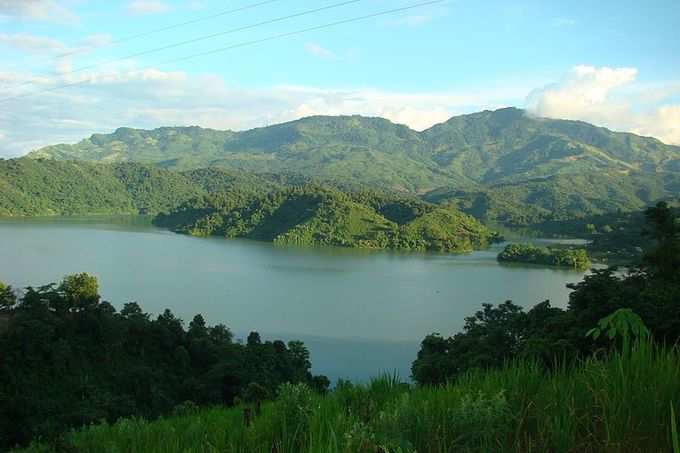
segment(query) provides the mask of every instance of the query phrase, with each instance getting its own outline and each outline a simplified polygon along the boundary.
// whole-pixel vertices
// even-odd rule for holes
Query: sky
[[[677,0],[555,1],[544,0],[488,1],[445,0],[428,4],[421,0],[0,0],[0,157],[15,157],[51,143],[74,143],[94,133],[110,133],[120,126],[146,128],[193,125],[221,129],[244,130],[313,115],[357,114],[384,117],[420,131],[458,114],[511,106],[521,107],[538,116],[583,120],[615,130],[653,136],[667,143],[680,144],[680,4]],[[358,20],[353,19],[413,6],[407,9]]]

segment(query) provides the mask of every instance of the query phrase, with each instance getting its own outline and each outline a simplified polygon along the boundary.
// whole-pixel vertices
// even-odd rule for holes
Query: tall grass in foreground
[[[549,373],[530,361],[517,361],[500,370],[468,373],[453,384],[440,387],[413,388],[392,377],[379,378],[366,385],[341,384],[327,397],[316,395],[304,386],[283,385],[278,400],[263,405],[262,412],[249,427],[245,427],[242,408],[216,408],[192,411],[152,422],[136,419],[126,419],[112,425],[102,424],[68,434],[64,441],[78,452],[276,452],[280,453],[391,452],[555,452],[671,452],[680,453],[674,408],[680,408],[680,353],[676,348],[659,347],[645,341],[625,353],[615,353],[606,358],[588,359],[573,367],[560,367]],[[50,450],[36,444],[31,451]]]

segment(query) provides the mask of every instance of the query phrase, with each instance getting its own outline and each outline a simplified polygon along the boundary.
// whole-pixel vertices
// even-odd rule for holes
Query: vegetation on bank
[[[680,219],[666,204],[662,203],[646,211],[647,227],[653,246],[646,251],[640,264],[623,275],[614,268],[595,269],[580,282],[569,286],[572,290],[567,308],[563,309],[551,306],[548,300],[526,311],[510,301],[496,306],[485,304],[481,310],[466,319],[463,330],[449,337],[433,334],[425,338],[412,369],[413,379],[424,385],[441,384],[475,369],[499,368],[509,360],[527,359],[538,361],[548,368],[554,368],[556,359],[567,364],[595,354],[610,345],[607,339],[587,337],[586,333],[597,325],[600,320],[620,310],[633,310],[661,344],[674,345],[680,341]]]
[[[513,243],[508,245],[499,253],[497,258],[499,262],[510,262],[534,264],[558,267],[566,267],[581,270],[587,270],[592,264],[585,249],[568,248],[558,247],[540,247],[529,244],[521,244]]]
[[[259,415],[255,403],[231,408],[209,408],[179,407],[173,416],[154,421],[132,418],[92,426],[66,434],[59,445],[82,452],[168,453],[218,451],[222,452],[301,453],[307,452],[352,453],[377,452],[480,452],[616,452],[664,453],[672,451],[673,431],[679,425],[671,410],[680,407],[680,353],[677,348],[659,347],[640,339],[632,350],[613,352],[598,358],[588,358],[571,365],[561,364],[550,371],[532,360],[514,361],[497,370],[467,372],[451,382],[440,386],[413,387],[386,376],[363,386],[342,382],[328,395],[317,394],[304,384],[280,386],[275,401],[264,404]],[[39,444],[26,451],[51,451],[49,446]]]
[[[61,284],[27,288],[20,296],[5,285],[0,285],[0,434],[0,450],[39,438],[54,439],[67,429],[107,420],[112,422],[122,417],[133,416],[151,418],[170,413],[176,407],[186,401],[202,405],[232,405],[236,399],[269,398],[282,383],[304,383],[322,393],[329,386],[328,378],[311,375],[309,352],[301,342],[262,341],[256,332],[250,333],[245,344],[235,341],[230,330],[224,325],[208,326],[201,315],[196,315],[187,326],[168,310],[153,319],[135,303],[127,303],[118,313],[110,303],[99,300],[97,280],[85,273],[65,277]]]
[[[132,304],[118,314],[106,303],[96,303],[96,281],[86,275],[68,277],[59,287],[29,288],[18,307],[13,291],[1,290],[3,315],[10,313],[9,329],[0,336],[3,364],[1,394],[15,402],[4,409],[2,429],[23,431],[27,425],[54,429],[86,423],[109,420],[55,437],[51,442],[34,444],[30,451],[109,451],[362,452],[454,452],[599,451],[668,452],[678,444],[675,408],[680,407],[680,352],[675,345],[680,339],[680,223],[668,205],[660,204],[645,213],[654,247],[646,252],[640,266],[622,277],[612,269],[598,270],[574,286],[566,311],[543,303],[526,312],[509,301],[497,307],[488,305],[467,320],[463,331],[447,339],[435,334],[426,337],[411,370],[417,386],[402,384],[395,378],[382,378],[364,386],[342,382],[329,394],[324,394],[328,381],[310,376],[307,354],[295,345],[261,344],[253,333],[245,346],[231,343],[223,327],[213,332],[197,316],[184,333],[180,322],[165,314],[153,323]],[[225,383],[240,370],[243,375],[239,406],[197,409],[196,405],[237,402],[234,392],[220,392],[211,382]],[[122,403],[138,405],[133,418],[101,415],[104,407],[118,409]],[[165,389],[177,384],[193,402],[171,406]],[[159,401],[165,404],[164,419],[146,421],[148,404]],[[176,374],[179,362],[198,366],[206,357],[214,360],[187,377]],[[167,338],[184,338],[189,358]],[[110,353],[122,351],[121,361],[110,361]],[[175,379],[158,385],[166,373]],[[56,334],[77,339],[72,345]],[[124,331],[109,328],[118,324],[129,329]],[[222,339],[211,350],[213,336]]]
[[[424,251],[466,252],[487,246],[497,236],[473,218],[453,209],[446,209],[411,198],[388,196],[369,191],[348,192],[308,185],[255,196],[234,192],[190,201],[171,214],[161,214],[155,220],[155,224],[183,233],[200,236],[214,235],[231,238],[241,237],[289,245],[312,245]]]

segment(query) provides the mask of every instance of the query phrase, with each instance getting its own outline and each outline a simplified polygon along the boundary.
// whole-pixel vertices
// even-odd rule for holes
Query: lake
[[[102,296],[120,309],[125,302],[137,301],[146,312],[157,314],[168,308],[187,322],[198,312],[211,324],[224,323],[243,339],[251,329],[259,331],[264,338],[302,339],[310,349],[315,373],[327,374],[333,381],[340,377],[362,381],[381,372],[397,372],[406,379],[423,337],[432,331],[450,335],[462,327],[465,317],[475,312],[484,303],[499,303],[508,300],[527,307],[548,299],[556,306],[565,307],[569,292],[565,285],[582,280],[583,272],[516,265],[501,265],[495,260],[502,244],[466,255],[400,253],[328,248],[290,248],[252,241],[186,237],[151,226],[148,219],[138,217],[124,218],[92,217],[88,218],[0,219],[0,280],[17,287],[34,286],[60,281],[65,274],[87,272],[98,277]]]

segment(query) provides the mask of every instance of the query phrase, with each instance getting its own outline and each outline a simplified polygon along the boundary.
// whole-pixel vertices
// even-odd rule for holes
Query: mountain
[[[455,117],[426,131],[421,134],[432,146],[432,158],[444,169],[466,175],[477,182],[492,184],[503,182],[522,181],[562,174],[579,174],[604,171],[626,174],[637,172],[652,173],[670,171],[680,171],[680,147],[667,145],[653,138],[641,137],[633,134],[616,132],[579,121],[557,120],[534,117],[515,107]]]
[[[28,157],[113,163],[136,162],[182,172],[210,168],[272,176],[295,181],[314,181],[346,189],[368,186],[397,192],[418,194],[430,201],[451,204],[485,221],[512,226],[620,211],[636,211],[659,200],[677,197],[680,192],[680,147],[664,144],[656,139],[612,131],[583,122],[537,118],[520,109],[507,108],[454,117],[423,132],[418,132],[384,119],[355,116],[311,117],[291,122],[242,132],[220,131],[195,127],[166,127],[150,131],[122,128],[111,134],[97,134],[74,145],[54,145],[30,153]]]
[[[155,220],[155,224],[183,233],[200,236],[213,235],[232,238],[239,237],[273,242],[279,244],[336,246],[377,249],[426,250],[453,252],[467,252],[487,245],[496,236],[472,217],[451,208],[443,208],[416,199],[387,196],[367,191],[350,193],[314,186],[302,186],[272,192],[265,195],[243,196],[239,193],[220,194],[189,202],[172,213],[159,215]]]
[[[519,109],[507,108],[454,117],[423,132],[418,132],[384,119],[355,116],[311,117],[287,123],[242,132],[220,131],[195,127],[162,128],[150,131],[122,128],[111,134],[97,134],[74,145],[54,145],[33,152],[28,156],[66,160],[90,160],[106,162],[142,162],[165,168],[183,170],[207,167],[218,167],[262,173],[292,173],[350,183],[367,184],[396,190],[422,192],[443,186],[464,187],[522,181],[562,174],[579,174],[604,171],[624,174],[680,171],[680,147],[663,144],[656,139],[611,131],[582,122],[536,118]]]

